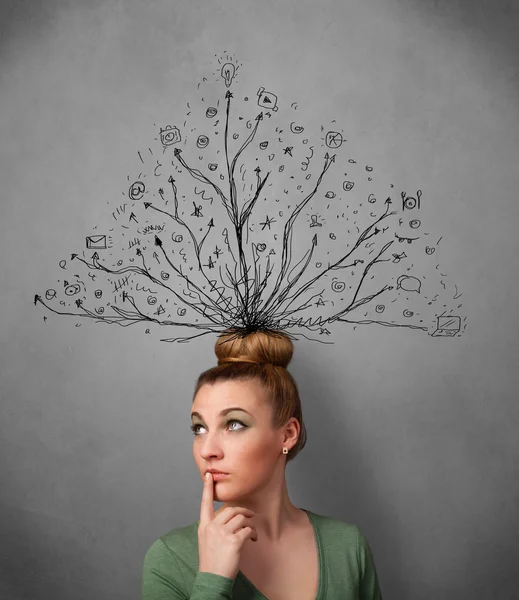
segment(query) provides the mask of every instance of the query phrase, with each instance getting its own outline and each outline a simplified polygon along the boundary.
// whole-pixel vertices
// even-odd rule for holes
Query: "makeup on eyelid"
[[[243,426],[238,429],[234,429],[231,431],[239,431],[243,430],[248,427],[248,426],[243,423],[239,420],[235,419],[231,419],[227,421],[226,425],[228,425],[231,423],[237,423]],[[197,432],[197,427],[202,427],[204,426],[200,424],[201,423],[191,424],[190,428],[192,431],[194,436],[198,436],[200,434],[198,433]]]

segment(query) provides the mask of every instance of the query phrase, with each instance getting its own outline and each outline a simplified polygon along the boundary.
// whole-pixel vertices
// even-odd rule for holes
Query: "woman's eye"
[[[228,425],[232,423],[237,423],[243,426],[238,429],[233,429],[233,431],[238,431],[246,427],[241,421],[237,420],[231,420],[227,422],[227,426]],[[202,425],[198,424],[192,424],[190,428],[195,436],[199,435],[197,427],[203,427]]]

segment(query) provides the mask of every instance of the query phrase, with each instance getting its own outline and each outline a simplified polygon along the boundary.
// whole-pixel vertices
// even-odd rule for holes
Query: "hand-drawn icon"
[[[235,75],[235,66],[231,63],[225,63],[222,68],[221,71],[221,75],[225,82],[226,87],[230,87],[230,86]]]
[[[235,140],[239,138],[239,134],[238,133],[234,133],[233,135],[233,139]]]
[[[264,243],[259,243],[257,246],[258,251],[261,252],[265,251],[266,247],[266,244]]]
[[[431,255],[435,252],[436,248],[434,247],[432,247],[426,246],[425,251],[427,255]]]
[[[341,293],[340,292],[344,291],[344,290],[346,286],[345,282],[334,279],[331,285],[331,289],[335,292]]]
[[[408,237],[400,236],[395,232],[395,237],[397,238],[399,243],[404,243],[402,242],[407,241],[408,244],[412,244],[410,243],[420,238],[412,238]]]
[[[206,117],[209,118],[213,118],[217,113],[218,112],[216,108],[214,107],[209,107],[206,111]]]
[[[177,310],[177,314],[180,316],[184,316],[186,314],[187,310],[188,309],[182,308],[178,308]]]
[[[461,318],[458,316],[447,316],[443,315],[437,317],[437,328],[431,335],[434,337],[453,337],[460,331],[461,327]]]
[[[260,87],[257,93],[258,99],[258,105],[264,108],[277,112],[278,110],[277,104],[278,98],[274,93],[266,92],[264,87]]]
[[[161,278],[164,280],[168,280],[170,276],[168,272],[162,271],[161,274]]]
[[[160,128],[160,134],[161,142],[165,148],[166,147],[181,141],[181,135],[178,127],[176,126],[167,125],[164,129]]]
[[[401,192],[402,203],[402,207],[404,211],[404,209],[411,210],[415,208],[420,209],[422,190],[417,190],[416,198],[411,196],[407,196],[405,192]]]
[[[414,314],[414,312],[408,309],[405,309],[403,312],[403,316],[408,318],[413,316]]]
[[[150,305],[155,305],[157,301],[157,298],[153,296],[148,296],[147,299],[147,303]]]
[[[397,280],[397,289],[402,289],[409,292],[416,292],[420,293],[421,285],[421,281],[417,278],[413,276],[401,275]]]
[[[373,193],[370,193],[368,197],[368,202],[371,203],[375,203],[377,199],[376,198]]]
[[[175,233],[173,233],[171,237],[172,237],[172,241],[179,243],[183,241],[183,237],[182,234],[175,235]]]
[[[322,223],[320,223],[317,221],[318,217],[318,215],[312,214],[311,217],[311,222],[310,227],[313,227],[318,226],[322,227]]]
[[[420,227],[421,225],[421,221],[417,219],[412,219],[414,220],[409,221],[409,226],[414,229],[416,229]]]
[[[99,307],[95,309],[95,312],[100,315],[104,313],[104,307]]]
[[[329,131],[326,135],[325,142],[326,146],[333,149],[340,148],[342,144],[345,140],[340,132],[333,131]]]
[[[346,191],[350,191],[354,186],[354,182],[350,181],[345,181],[343,184],[343,189]]]
[[[215,163],[209,163],[208,167],[210,171],[215,171],[217,169],[218,165]]]
[[[197,140],[197,147],[202,149],[207,147],[209,143],[209,138],[205,135],[200,135]]]
[[[377,313],[381,313],[384,312],[385,308],[385,305],[381,304],[378,304],[375,309]]]
[[[65,269],[66,263],[66,261],[65,260],[61,260],[59,263],[60,268]]]
[[[268,147],[268,141],[264,141],[259,144],[260,149],[264,150],[265,149]]]
[[[395,263],[399,263],[403,258],[407,258],[407,256],[403,251],[400,255],[394,252],[392,256],[394,257],[392,262]]]
[[[373,171],[373,167],[369,166],[366,166],[365,169],[368,173],[369,172]]]
[[[135,181],[130,187],[128,193],[129,197],[133,200],[139,200],[143,197],[145,190],[145,184],[140,181]]]
[[[102,297],[103,293],[101,289],[96,289],[98,290],[95,290],[94,294],[97,299],[100,299]]]
[[[65,289],[65,293],[67,296],[71,296],[76,294],[80,292],[80,286],[77,284],[70,284],[72,285],[68,285]]]
[[[292,154],[293,146],[289,146],[284,149],[284,154],[289,154],[292,158]]]
[[[332,231],[329,235],[330,239],[335,240],[336,238],[335,234]]]
[[[294,122],[291,122],[290,127],[291,132],[294,133],[299,134],[303,132],[305,127],[296,125],[295,124]]]
[[[90,249],[106,249],[107,247],[106,235],[94,235],[86,237],[86,247]]]
[[[56,297],[57,293],[56,290],[52,289],[48,289],[46,292],[46,299],[49,300],[50,300]]]
[[[330,199],[335,197],[337,195],[332,191],[328,191],[325,195],[326,198]]]

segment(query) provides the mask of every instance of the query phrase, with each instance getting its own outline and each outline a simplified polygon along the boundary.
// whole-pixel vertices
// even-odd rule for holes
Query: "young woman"
[[[302,450],[307,440],[297,384],[286,368],[293,356],[293,344],[285,333],[273,331],[258,331],[247,334],[228,329],[214,344],[218,365],[202,373],[198,378],[192,405],[193,454],[204,484],[199,521],[171,531],[157,539],[148,550],[144,559],[142,585],[142,600],[382,600],[373,557],[367,540],[355,525],[296,507],[289,498],[285,475],[286,464]],[[223,506],[214,512],[213,501],[223,502]]]

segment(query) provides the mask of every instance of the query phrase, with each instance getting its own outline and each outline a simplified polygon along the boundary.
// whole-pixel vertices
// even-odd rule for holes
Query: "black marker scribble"
[[[431,337],[461,336],[466,327],[466,317],[459,316],[459,292],[438,269],[436,244],[424,245],[427,233],[423,224],[422,190],[410,193],[402,191],[396,203],[392,183],[375,183],[366,173],[378,172],[362,157],[352,158],[351,144],[335,120],[321,126],[320,138],[302,137],[304,118],[292,121],[297,102],[289,105],[279,96],[259,85],[236,98],[230,87],[237,88],[239,65],[227,52],[218,59],[211,86],[204,87],[204,95],[153,134],[157,145],[143,155],[137,152],[144,171],[130,175],[122,191],[128,202],[112,209],[111,217],[118,222],[119,230],[110,235],[86,232],[78,251],[70,256],[75,268],[81,266],[88,269],[88,282],[61,280],[33,299],[55,314],[90,318],[98,322],[127,326],[142,323],[147,335],[154,331],[150,324],[160,327],[187,327],[196,332],[184,337],[164,337],[163,342],[185,342],[207,334],[218,334],[232,327],[238,335],[259,330],[277,330],[321,342],[332,334],[336,321],[356,326],[370,324],[428,332]],[[167,154],[162,163],[152,157],[157,153]],[[67,260],[59,261],[65,277]],[[396,252],[405,241],[406,252]],[[106,222],[98,230],[109,231]]]

